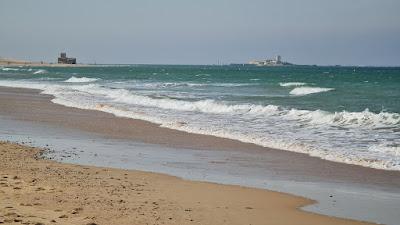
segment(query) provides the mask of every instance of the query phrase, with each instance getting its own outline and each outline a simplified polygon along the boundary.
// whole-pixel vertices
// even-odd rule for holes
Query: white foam
[[[396,113],[384,112],[377,113],[371,112],[367,109],[361,112],[349,112],[345,111],[333,113],[321,110],[302,110],[293,108],[289,109],[274,105],[236,104],[229,104],[222,102],[209,99],[197,101],[186,101],[167,98],[152,98],[148,96],[139,95],[125,89],[111,89],[92,84],[66,86],[53,84],[7,81],[2,80],[0,84],[2,86],[26,88],[34,88],[44,90],[47,94],[51,94],[58,98],[61,93],[71,91],[75,94],[91,94],[93,98],[98,97],[106,98],[108,101],[118,103],[178,111],[199,112],[210,114],[222,114],[257,117],[261,118],[263,117],[270,118],[274,116],[290,120],[296,120],[311,125],[320,125],[346,127],[380,128],[384,127],[397,126],[400,124],[400,114]]]
[[[292,95],[301,96],[305,95],[318,93],[331,91],[335,89],[331,88],[328,88],[314,87],[296,87],[298,88],[294,88],[290,93]]]
[[[285,87],[300,86],[306,85],[306,83],[300,82],[288,82],[286,83],[280,83],[279,82],[280,86]]]
[[[88,83],[93,82],[99,80],[98,78],[93,78],[81,77],[77,77],[73,76],[63,82],[72,83]]]
[[[398,147],[394,148],[378,146],[375,150],[383,153],[387,153],[387,151],[394,152],[396,157],[389,158],[383,157],[383,159],[372,157],[369,155],[364,155],[350,154],[346,152],[331,151],[327,149],[320,148],[316,148],[310,145],[295,141],[284,140],[263,138],[263,137],[230,132],[220,129],[207,128],[201,127],[201,128],[190,126],[184,123],[168,123],[161,126],[192,133],[208,135],[236,140],[246,143],[251,143],[265,147],[301,153],[320,158],[325,160],[374,168],[379,169],[400,171],[399,156],[399,151]]]
[[[36,71],[32,74],[43,74],[47,73],[47,71],[43,69],[40,69]]]
[[[150,87],[160,87],[164,88],[177,87],[186,87],[184,86],[190,87],[205,86],[208,84],[200,83],[180,82],[166,82],[164,83],[154,83],[138,84],[140,85],[144,85]]]
[[[273,105],[261,106],[263,105],[243,104],[230,105],[222,102],[218,102],[210,99],[190,102],[191,101],[186,101],[167,98],[153,98],[146,96],[135,94],[125,89],[109,89],[93,84],[86,84],[88,85],[71,86],[72,89],[96,95],[105,97],[115,102],[133,105],[137,105],[171,110],[182,111],[201,112],[215,114],[246,114],[255,115],[276,113],[279,107]]]
[[[310,124],[329,125],[343,127],[351,127],[378,128],[391,126],[395,126],[400,124],[400,114],[396,113],[391,113],[385,112],[375,113],[371,112],[367,109],[361,112],[349,112],[345,111],[332,113],[321,110],[317,110],[313,111],[305,110],[291,109],[284,114],[287,117],[309,123]]]
[[[369,147],[369,151],[374,151],[378,153],[382,153],[386,155],[389,155],[393,157],[400,157],[400,145],[396,145],[386,144],[382,143],[384,144],[374,145],[373,145]]]
[[[21,69],[13,68],[3,67],[5,68],[0,68],[4,71],[18,71]]]
[[[122,103],[130,105],[134,105],[179,111],[199,112],[213,114],[245,115],[252,116],[267,117],[272,115],[301,121],[313,125],[330,125],[346,127],[371,127],[376,128],[396,125],[400,124],[400,114],[385,112],[375,113],[371,112],[367,109],[361,112],[349,112],[345,111],[333,113],[321,110],[314,110],[286,109],[279,106],[273,105],[239,104],[230,104],[209,99],[196,101],[188,101],[165,98],[154,98],[147,96],[139,95],[125,89],[110,89],[94,84],[85,84],[87,85],[70,86],[71,89],[99,96],[105,97],[114,102]]]

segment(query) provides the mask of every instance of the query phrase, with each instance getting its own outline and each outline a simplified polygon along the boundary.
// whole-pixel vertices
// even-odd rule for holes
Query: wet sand
[[[108,137],[124,139],[179,148],[238,151],[243,151],[259,155],[264,161],[265,167],[273,173],[284,178],[294,179],[307,177],[306,181],[324,181],[338,183],[354,183],[381,189],[396,190],[400,189],[400,171],[389,171],[367,168],[359,166],[332,162],[313,157],[303,154],[267,148],[232,140],[205,135],[191,134],[162,127],[145,121],[122,118],[118,118],[110,114],[98,111],[77,109],[58,105],[51,102],[52,96],[39,94],[39,90],[0,87],[0,115],[6,116],[15,119],[47,123],[52,125],[82,130],[99,134]]]
[[[270,224],[276,225],[281,224],[369,224],[360,222],[329,217],[301,211],[300,207],[314,202],[303,198],[280,193],[244,187],[199,182],[187,181],[171,176],[143,172],[65,164],[43,159],[40,156],[41,150],[10,143],[0,142],[0,223],[9,224],[146,224]]]

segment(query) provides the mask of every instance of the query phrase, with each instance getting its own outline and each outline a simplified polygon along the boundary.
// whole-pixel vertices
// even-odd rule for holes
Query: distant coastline
[[[28,61],[14,59],[6,58],[0,58],[0,66],[23,66],[42,67],[40,66],[49,67],[81,67],[92,66],[89,64],[63,64],[46,62],[42,61],[38,62]]]
[[[32,61],[28,61],[9,58],[4,58],[0,57],[0,66],[19,66],[42,67],[82,67],[105,66],[119,66],[142,65],[181,65],[179,64],[175,64],[143,63],[105,63],[95,64],[89,63],[67,64],[61,64],[54,62],[36,61],[38,62]],[[248,66],[255,67],[253,66],[262,67],[284,67],[288,66],[307,67],[346,67],[369,68],[399,68],[400,65],[342,65],[338,64],[332,65],[303,64],[296,64],[287,62],[277,65],[269,65],[259,66],[249,63],[233,63],[220,65],[210,64],[180,64],[183,65],[193,65],[216,66]]]

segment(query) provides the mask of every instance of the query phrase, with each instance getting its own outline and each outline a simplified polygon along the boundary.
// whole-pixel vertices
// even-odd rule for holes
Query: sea
[[[169,128],[187,132],[227,138],[271,148],[302,153],[332,161],[386,170],[400,170],[400,67],[371,67],[309,66],[262,67],[242,65],[98,65],[78,67],[0,67],[0,86],[39,89],[42,93],[54,96],[53,102],[70,107],[102,111],[121,117],[144,120]]]

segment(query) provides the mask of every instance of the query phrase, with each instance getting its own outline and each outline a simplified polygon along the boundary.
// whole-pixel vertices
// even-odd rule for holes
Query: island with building
[[[81,67],[92,66],[91,64],[87,64],[77,63],[77,58],[67,57],[67,53],[63,52],[56,58],[57,60],[56,62],[36,61],[30,61],[18,59],[8,58],[10,57],[4,57],[0,56],[0,67],[3,66],[22,66],[41,67],[45,66],[54,67]]]
[[[67,56],[65,52],[61,52],[63,53],[60,53],[60,57],[58,57],[58,63],[61,64],[76,64],[76,58],[71,58],[67,57]]]
[[[282,59],[280,55],[277,55],[275,58],[271,59],[255,60],[251,60],[253,61],[248,62],[248,65],[263,66],[286,66],[295,65],[290,63],[282,61]]]

